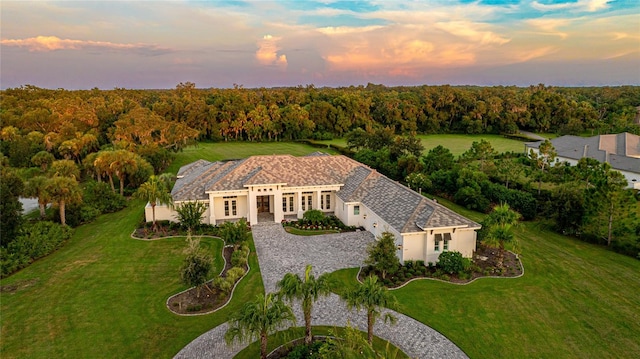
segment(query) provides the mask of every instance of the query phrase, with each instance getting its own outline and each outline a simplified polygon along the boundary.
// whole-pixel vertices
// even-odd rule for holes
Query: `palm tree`
[[[369,276],[353,290],[347,292],[343,297],[350,309],[355,308],[359,310],[364,308],[367,312],[367,324],[368,342],[372,345],[373,335],[373,327],[377,318],[382,314],[380,307],[386,307],[392,309],[397,308],[397,299],[383,285],[379,283],[377,276]],[[384,317],[385,323],[388,319],[393,325],[397,319],[389,313],[385,313]]]
[[[59,208],[61,224],[66,226],[65,205],[72,203],[78,203],[82,201],[82,192],[76,179],[69,177],[62,177],[56,176],[47,181],[44,187],[45,192],[48,193],[52,202],[57,204]]]
[[[118,177],[120,184],[120,195],[123,196],[124,194],[124,181],[125,175],[129,174],[130,175],[134,173],[138,170],[138,165],[135,154],[126,150],[116,150],[113,153],[112,163],[111,161],[110,167],[114,173]]]
[[[312,266],[307,264],[303,280],[298,274],[286,273],[282,280],[276,284],[279,289],[279,293],[289,300],[298,299],[302,301],[302,309],[304,314],[305,326],[305,344],[310,345],[312,340],[311,325],[311,316],[313,303],[317,301],[320,296],[327,296],[331,293],[330,289],[330,285],[327,274],[323,274],[317,278],[311,274]]]
[[[153,229],[156,230],[157,228],[155,213],[155,208],[157,204],[161,204],[171,205],[172,199],[167,187],[166,182],[162,180],[162,176],[158,177],[158,176],[153,175],[149,177],[148,181],[141,185],[135,193],[135,197],[141,199],[145,200],[152,206],[152,213]]]
[[[48,179],[43,176],[35,176],[28,180],[25,185],[24,194],[28,197],[33,197],[38,199],[39,209],[40,213],[40,217],[42,220],[45,216],[46,205],[50,202],[49,194],[46,191],[46,186]]]
[[[483,223],[483,225],[488,226],[487,233],[482,242],[488,247],[498,249],[497,268],[502,269],[504,258],[504,251],[505,243],[513,242],[515,238],[511,228],[516,225],[521,216],[518,212],[511,210],[508,204],[504,203],[495,207]]]
[[[229,324],[229,328],[225,334],[225,341],[230,344],[237,340],[238,342],[252,341],[259,337],[260,341],[261,358],[266,359],[267,355],[267,336],[275,332],[279,328],[288,322],[295,325],[295,317],[291,308],[273,293],[266,294],[268,295],[261,294],[257,295],[254,301],[248,302],[236,313],[230,319]]]

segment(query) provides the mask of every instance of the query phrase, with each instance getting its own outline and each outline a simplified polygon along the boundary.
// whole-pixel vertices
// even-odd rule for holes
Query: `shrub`
[[[303,217],[304,220],[316,225],[323,222],[324,218],[325,218],[324,213],[319,210],[313,209],[304,212]]]
[[[247,247],[245,251],[245,246],[244,246],[239,250],[237,250],[232,253],[231,259],[231,263],[233,267],[245,267],[247,263],[247,256],[249,252],[248,247]]]
[[[226,222],[220,226],[220,236],[224,239],[227,244],[232,244],[235,246],[247,240],[249,231],[246,220],[241,219],[237,222]]]
[[[10,242],[7,248],[0,248],[0,253],[1,275],[3,277],[25,267],[35,260],[51,253],[62,246],[65,241],[71,237],[72,231],[67,227],[53,222],[43,221],[27,226],[23,230],[23,234],[17,237],[14,241]]]
[[[100,213],[110,213],[118,211],[122,209],[126,206],[126,199],[118,193],[114,193],[106,182],[100,182],[90,181],[85,186],[83,198],[84,203],[93,207],[100,211]]]
[[[224,278],[220,277],[216,277],[213,281],[213,287],[217,289],[225,296],[228,295],[233,287],[234,283],[229,281]]]
[[[226,280],[233,284],[245,274],[245,270],[243,268],[235,267],[230,269],[226,272]]]
[[[447,251],[443,252],[439,255],[439,259],[438,266],[445,272],[451,274],[466,270],[465,269],[465,262],[463,257],[461,253],[456,251]]]

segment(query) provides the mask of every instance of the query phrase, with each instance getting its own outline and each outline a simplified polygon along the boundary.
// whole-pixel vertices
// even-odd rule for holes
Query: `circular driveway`
[[[288,234],[280,224],[259,224],[252,227],[253,236],[258,256],[262,276],[266,292],[276,291],[276,283],[287,273],[296,273],[303,276],[306,265],[312,265],[315,277],[341,269],[361,266],[366,256],[366,246],[375,240],[371,233],[364,231],[304,237]],[[378,319],[374,328],[375,335],[391,342],[412,358],[467,358],[466,354],[440,333],[409,317],[393,311],[383,310],[394,315],[397,319],[396,325],[390,325]],[[349,323],[353,327],[367,331],[366,312],[351,311],[337,295],[332,294],[328,297],[322,298],[314,304],[312,316],[313,325],[337,326],[342,327]],[[224,334],[228,328],[226,322],[195,339],[180,351],[174,358],[232,358],[247,345],[239,344],[229,347],[224,343]],[[304,326],[304,319],[300,305],[297,301],[293,306],[298,326]]]

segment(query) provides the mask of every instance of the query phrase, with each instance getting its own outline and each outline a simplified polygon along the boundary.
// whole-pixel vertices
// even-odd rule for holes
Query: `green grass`
[[[279,346],[296,339],[304,337],[304,327],[297,327],[282,331],[268,337],[268,347],[267,352],[271,352]],[[241,359],[246,358],[258,358],[260,355],[260,350],[258,341],[251,344],[237,354],[235,358]],[[325,326],[314,326],[312,331],[313,335],[330,335],[334,334],[339,336],[344,333],[344,329]],[[378,353],[384,353],[388,342],[374,335],[373,346]],[[396,359],[409,358],[406,354],[398,349],[395,345],[389,344],[390,354],[397,353]],[[361,332],[364,337],[366,338],[366,332]]]
[[[481,279],[463,286],[428,280],[415,281],[401,289],[393,291],[402,306],[400,311],[436,329],[454,342],[472,358],[518,358],[525,357],[548,358],[631,358],[640,353],[640,294],[639,285],[640,261],[609,251],[604,248],[560,235],[541,228],[535,223],[526,223],[516,231],[526,275],[516,279]],[[332,278],[345,285],[354,285],[357,268],[332,273]],[[455,210],[475,220],[481,220],[482,215],[455,206]],[[448,201],[438,200],[448,206]]]
[[[303,143],[289,142],[218,142],[214,143],[200,143],[196,146],[192,146],[185,148],[182,152],[177,153],[176,158],[166,171],[176,174],[180,167],[184,165],[195,161],[201,159],[212,161],[246,158],[255,155],[289,154],[295,156],[301,156],[318,151],[334,154],[337,152],[329,148],[319,149]]]
[[[520,152],[524,152],[524,142],[517,140],[506,138],[500,135],[486,134],[478,135],[456,134],[435,134],[431,135],[418,135],[425,149],[425,153],[436,146],[441,145],[447,148],[457,157],[469,149],[474,141],[478,141],[484,139],[490,142],[496,151],[501,152],[505,152],[509,151]],[[334,144],[343,147],[347,145],[345,138],[317,142],[328,144]]]
[[[2,315],[0,357],[7,358],[171,357],[197,336],[226,321],[229,314],[239,308],[246,299],[264,290],[254,250],[249,259],[251,270],[239,284],[229,305],[216,313],[202,316],[182,317],[172,313],[164,306],[168,297],[186,288],[180,281],[179,270],[185,246],[185,238],[175,238],[152,241],[133,240],[129,235],[143,215],[142,202],[130,202],[130,207],[118,213],[102,216],[94,223],[77,228],[72,238],[62,249],[0,282],[1,286],[17,284],[22,288],[13,293],[2,292],[0,307]],[[221,269],[221,240],[204,238],[201,245],[211,249],[218,258],[216,265]]]

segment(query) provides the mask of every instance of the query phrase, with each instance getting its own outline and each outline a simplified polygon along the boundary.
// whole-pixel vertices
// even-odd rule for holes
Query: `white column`
[[[209,196],[209,224],[214,225],[216,224],[215,213],[214,203],[214,199],[213,194],[210,193]]]
[[[248,196],[248,209],[247,207],[248,214],[247,218],[248,218],[251,225],[257,224],[258,222],[257,209],[257,202],[256,193],[250,188]]]
[[[321,196],[322,194],[320,190],[319,190],[317,191],[316,192],[316,209],[317,209],[322,211],[321,204]]]
[[[283,209],[283,205],[282,201],[283,201],[282,191],[279,187],[274,193],[273,199],[274,198],[273,204],[274,206],[274,221],[277,223],[281,222],[284,218]]]
[[[297,217],[299,219],[303,218],[303,213],[304,215],[302,208],[303,199],[302,195],[302,191],[298,191],[300,192],[297,192],[297,204],[298,208]]]

